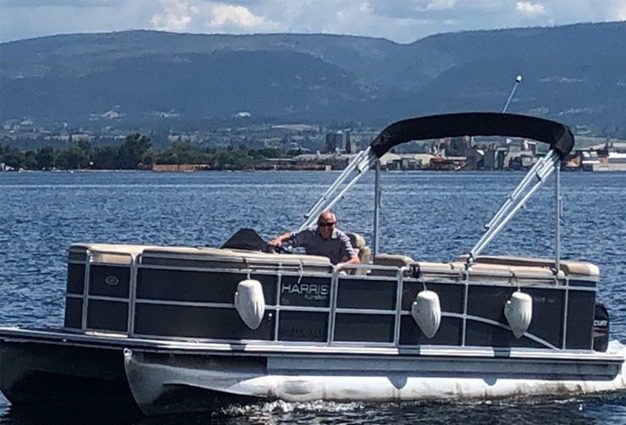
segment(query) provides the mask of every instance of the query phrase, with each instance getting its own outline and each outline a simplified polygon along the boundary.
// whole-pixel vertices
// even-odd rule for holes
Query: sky
[[[176,32],[246,34],[255,33],[327,33],[381,37],[401,43],[409,43],[432,34],[470,30],[539,26],[554,26],[583,22],[626,21],[626,0],[247,0],[225,1],[197,0],[0,0],[0,42],[65,33],[105,32],[135,29],[150,29]]]

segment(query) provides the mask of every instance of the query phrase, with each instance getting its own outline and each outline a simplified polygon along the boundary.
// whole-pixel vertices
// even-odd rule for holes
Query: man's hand
[[[283,234],[279,236],[278,236],[270,241],[269,244],[277,247],[281,247],[284,241],[289,239],[291,236],[291,232],[287,232]]]
[[[282,240],[279,238],[274,238],[276,239],[272,239],[269,243],[270,245],[279,247],[282,246]]]

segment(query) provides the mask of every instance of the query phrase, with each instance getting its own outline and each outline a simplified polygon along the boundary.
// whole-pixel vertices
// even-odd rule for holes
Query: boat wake
[[[359,402],[344,402],[346,403],[327,401],[297,402],[287,402],[280,400],[249,405],[242,405],[230,406],[222,408],[219,413],[228,416],[249,416],[252,414],[268,414],[299,413],[305,413],[309,412],[314,413],[341,413],[359,411],[368,408],[368,404]]]

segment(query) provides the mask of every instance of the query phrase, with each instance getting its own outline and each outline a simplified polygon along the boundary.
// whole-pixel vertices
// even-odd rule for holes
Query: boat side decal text
[[[281,294],[295,294],[302,295],[305,299],[310,300],[323,300],[327,299],[329,292],[329,284],[299,283],[283,283],[281,286]]]

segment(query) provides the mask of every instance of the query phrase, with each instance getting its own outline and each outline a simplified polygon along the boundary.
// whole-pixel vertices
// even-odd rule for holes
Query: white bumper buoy
[[[251,279],[247,279],[239,282],[234,297],[234,304],[237,311],[243,322],[251,329],[257,329],[261,323],[265,312],[265,302],[261,282]]]
[[[504,314],[516,338],[520,338],[527,330],[532,320],[532,297],[528,294],[518,291],[512,294],[511,299],[506,302],[504,309]]]
[[[416,300],[412,303],[411,313],[418,326],[427,338],[430,339],[437,333],[441,322],[441,311],[439,297],[434,291],[424,290],[417,295]]]

